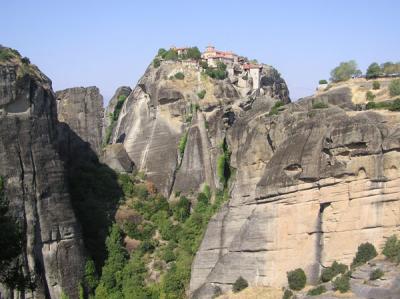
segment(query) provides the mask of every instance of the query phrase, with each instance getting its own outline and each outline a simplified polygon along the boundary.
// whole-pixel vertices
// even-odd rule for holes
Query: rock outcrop
[[[244,79],[241,74],[231,75],[226,80],[216,80],[206,76],[197,63],[182,61],[163,61],[159,67],[150,66],[124,103],[110,139],[110,143],[122,143],[131,159],[140,171],[146,173],[148,179],[153,181],[158,191],[168,197],[173,197],[175,193],[191,194],[200,190],[205,183],[214,190],[222,186],[220,180],[217,176],[216,161],[221,152],[220,144],[224,141],[226,128],[230,126],[241,113],[258,105],[269,108],[278,98],[286,103],[290,102],[286,84],[277,71],[270,66],[264,65],[258,89],[252,89],[251,78]],[[176,73],[184,73],[183,80],[175,78]]]
[[[75,87],[56,92],[58,119],[62,126],[60,126],[60,136],[61,150],[68,151],[67,155],[74,156],[76,153],[88,151],[90,149],[81,149],[82,144],[81,140],[87,143],[88,147],[99,156],[101,154],[103,135],[103,118],[104,114],[103,103],[103,98],[97,87]],[[79,141],[76,140],[78,137]]]
[[[386,237],[399,232],[400,194],[400,136],[399,115],[392,112],[355,111],[350,97],[344,96],[349,92],[336,90],[319,97],[311,97],[286,106],[286,110],[273,117],[253,110],[236,122],[228,132],[227,139],[232,152],[231,165],[237,171],[231,190],[232,198],[211,221],[192,267],[190,290],[193,298],[210,298],[218,287],[224,291],[229,290],[238,277],[242,276],[252,285],[280,287],[286,285],[286,272],[300,267],[305,270],[310,283],[316,282],[322,267],[330,265],[334,260],[350,264],[360,243],[370,242],[381,250]],[[328,109],[311,109],[314,102],[324,102],[330,105]]]
[[[10,206],[10,211],[20,225],[24,234],[24,249],[21,257],[25,273],[30,273],[36,284],[35,292],[28,292],[19,295],[17,291],[11,292],[4,287],[0,287],[0,298],[60,298],[62,291],[71,298],[78,298],[78,288],[82,275],[84,262],[83,255],[83,247],[80,229],[72,209],[64,174],[64,168],[57,151],[57,110],[55,97],[51,87],[51,81],[26,59],[22,59],[15,50],[0,48],[11,53],[9,57],[0,61],[0,175],[4,180],[5,194]]]

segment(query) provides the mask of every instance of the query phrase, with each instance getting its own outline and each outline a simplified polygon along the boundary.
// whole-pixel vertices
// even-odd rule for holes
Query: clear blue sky
[[[209,42],[224,50],[231,50],[239,54],[253,58],[276,67],[287,81],[293,99],[311,94],[320,78],[329,78],[329,73],[340,61],[355,59],[363,71],[371,62],[400,61],[400,35],[399,24],[400,0],[363,1],[357,0],[313,1],[309,0],[255,1],[208,1],[173,1],[120,1],[86,0],[50,1],[14,0],[1,3],[0,34],[0,44],[15,48],[37,65],[52,79],[54,90],[77,86],[98,85],[107,102],[117,87],[123,85],[134,86],[160,47],[196,45],[202,50]]]

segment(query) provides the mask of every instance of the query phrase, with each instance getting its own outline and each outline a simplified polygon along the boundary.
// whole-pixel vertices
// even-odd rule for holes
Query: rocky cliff
[[[236,122],[228,132],[227,140],[232,151],[231,164],[237,171],[231,191],[231,201],[210,221],[205,237],[193,263],[190,290],[194,298],[209,298],[218,287],[224,291],[229,290],[238,277],[242,276],[253,286],[273,286],[278,287],[286,285],[286,272],[300,267],[305,270],[310,283],[316,283],[321,269],[336,260],[350,265],[359,244],[369,241],[381,250],[386,237],[399,232],[400,186],[399,172],[400,116],[395,112],[355,111],[350,90],[343,88],[315,97],[311,97],[286,106],[284,110],[275,116],[252,111]],[[314,109],[316,102],[328,105],[326,109]]]
[[[377,112],[365,111],[354,100],[354,89],[344,84],[291,104],[285,82],[276,70],[263,64],[260,80],[260,88],[252,88],[253,84],[246,75],[234,71],[224,80],[216,80],[208,77],[198,64],[188,61],[162,61],[158,68],[151,65],[123,104],[110,139],[111,143],[122,144],[141,172],[145,173],[161,193],[173,200],[178,193],[190,196],[207,184],[213,190],[227,188],[232,199],[212,218],[192,266],[190,286],[190,296],[194,298],[211,298],[216,292],[229,290],[238,277],[242,276],[253,286],[267,286],[280,287],[287,284],[286,272],[300,267],[305,270],[310,283],[317,282],[321,269],[336,260],[350,265],[359,244],[369,241],[381,249],[386,237],[399,232],[399,182],[400,116],[395,112],[381,111]],[[177,79],[176,73],[185,74]]]
[[[22,59],[18,52],[1,47],[2,57],[0,64],[0,174],[4,182],[4,193],[10,207],[10,212],[17,221],[23,233],[23,250],[21,257],[23,272],[36,282],[36,290],[19,293],[14,290],[14,295],[4,286],[0,287],[1,298],[60,298],[62,292],[74,299],[78,297],[78,287],[82,273],[83,262],[83,248],[80,230],[72,209],[65,179],[63,165],[57,151],[57,125],[56,102],[51,86],[51,81],[26,59]]]
[[[226,80],[216,80],[208,77],[197,63],[189,61],[163,61],[159,67],[150,66],[123,104],[110,139],[110,143],[122,143],[128,154],[139,170],[145,173],[149,179],[154,182],[157,190],[169,198],[179,193],[188,194],[199,191],[205,183],[214,190],[218,187],[222,188],[221,179],[217,173],[216,165],[218,157],[222,154],[221,145],[225,138],[225,133],[239,115],[254,107],[261,106],[270,107],[278,98],[289,103],[288,91],[285,83],[276,70],[264,64],[260,77],[260,88],[254,89],[250,78],[241,73],[232,74]],[[183,74],[183,78],[177,78],[179,73]]]
[[[68,155],[72,155],[90,150],[99,155],[101,154],[103,135],[103,116],[104,112],[103,105],[103,98],[97,87],[75,87],[56,92],[58,119],[60,123],[60,134],[61,150],[68,152]],[[87,143],[86,146],[82,144],[81,140]],[[83,146],[88,147],[86,150],[81,148]]]

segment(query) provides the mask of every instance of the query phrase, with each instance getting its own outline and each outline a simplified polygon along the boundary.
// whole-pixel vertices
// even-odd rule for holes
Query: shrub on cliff
[[[277,115],[280,110],[281,110],[284,105],[284,104],[281,100],[277,101],[271,109],[269,113],[270,116],[275,115]]]
[[[175,78],[179,80],[183,80],[185,77],[184,73],[180,72],[177,72],[174,76]]]
[[[355,267],[363,264],[367,262],[377,256],[377,252],[375,248],[371,243],[367,242],[362,244],[358,247],[358,250],[354,259],[352,263],[352,267]]]
[[[156,57],[153,61],[153,66],[156,68],[158,68],[161,64],[160,60],[157,58]]]
[[[206,90],[203,90],[198,93],[197,94],[200,99],[204,99],[204,98],[206,94]]]
[[[326,268],[322,270],[321,277],[321,281],[323,282],[327,282],[329,281],[339,274],[344,274],[348,269],[349,268],[345,265],[341,263],[334,261],[331,266]]]
[[[306,283],[306,275],[303,269],[299,268],[297,269],[296,269],[287,273],[287,277],[289,286],[290,289],[295,290],[301,290],[305,287]]]
[[[400,261],[400,239],[399,241],[396,235],[393,235],[387,239],[385,243],[384,248],[382,252],[386,257],[387,258],[391,261],[399,263]]]
[[[319,80],[319,84],[321,85],[324,84],[328,84],[327,80],[323,79],[321,80]]]
[[[375,97],[376,97],[371,91],[367,91],[366,94],[366,100],[370,102],[374,101]]]
[[[390,97],[391,95],[392,97],[400,95],[400,79],[394,79],[396,80],[392,80],[389,86]]]
[[[343,274],[335,279],[333,282],[333,286],[336,291],[337,289],[340,293],[344,293],[350,290],[350,277],[349,273],[345,273],[347,274]]]
[[[383,277],[384,273],[381,269],[378,268],[376,269],[370,273],[370,280],[375,280],[379,279]]]
[[[287,289],[285,289],[282,299],[291,299],[293,296],[293,292],[291,290]]]
[[[322,286],[319,286],[309,290],[307,293],[308,296],[315,296],[325,293],[327,291],[325,286],[324,285],[320,285]]]
[[[235,293],[239,292],[248,287],[248,283],[244,278],[240,276],[234,283],[232,289],[234,293]]]
[[[227,68],[226,64],[222,63],[223,62],[218,62],[217,64],[217,68],[207,68],[206,70],[206,74],[210,77],[214,79],[222,80],[226,78],[227,76],[226,68]]]
[[[379,90],[380,89],[380,85],[379,81],[373,81],[373,82],[372,86],[373,90]]]
[[[328,108],[328,105],[326,103],[322,102],[314,102],[312,105],[312,109],[323,109]]]

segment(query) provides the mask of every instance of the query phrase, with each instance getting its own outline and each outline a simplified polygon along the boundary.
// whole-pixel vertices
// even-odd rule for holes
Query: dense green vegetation
[[[339,291],[340,293],[344,293],[350,290],[350,272],[346,272],[348,273],[343,274],[338,277],[333,281],[333,285],[334,289]]]
[[[130,199],[126,203],[139,214],[141,218],[139,222],[126,222],[122,225],[113,224],[106,241],[107,249],[107,257],[95,293],[95,298],[159,299],[157,298],[174,299],[185,298],[185,290],[188,286],[190,275],[191,263],[198,248],[209,220],[227,198],[227,194],[221,190],[216,193],[214,203],[210,202],[212,195],[208,186],[197,196],[197,203],[193,206],[189,200],[182,196],[175,203],[169,203],[163,196],[149,191],[148,185],[138,179],[126,175],[120,181],[121,188],[124,192],[125,198]],[[124,247],[123,240],[126,235],[140,241],[140,245],[129,254]],[[85,278],[86,284],[91,284],[91,290],[96,283],[96,279],[91,269]],[[150,278],[149,270],[158,272],[161,276],[156,281]],[[92,266],[86,268],[92,269]]]
[[[349,60],[351,61],[339,63],[341,64],[335,68],[331,71],[331,80],[334,82],[346,81],[355,76],[361,75],[361,71],[358,68],[357,63],[353,60]]]
[[[328,105],[326,103],[322,102],[314,102],[312,105],[312,109],[324,109],[328,108]]]
[[[322,286],[319,286],[309,290],[307,293],[307,295],[311,296],[315,296],[325,293],[327,291],[325,286],[321,285]]]
[[[386,109],[392,111],[400,111],[400,98],[393,101],[377,102],[375,102],[371,101],[367,103],[366,108],[367,110],[374,109]]]
[[[321,277],[321,281],[323,282],[327,282],[331,280],[336,276],[339,274],[344,274],[348,269],[347,265],[342,264],[335,261],[334,261],[331,266],[332,267],[328,267],[322,270]]]
[[[21,57],[20,53],[16,50],[8,48],[7,48],[0,46],[0,61],[6,61],[12,59],[12,58]]]
[[[178,54],[178,52],[174,49],[172,49],[166,50],[162,48],[158,50],[158,52],[157,56],[165,60],[170,60],[174,61],[179,60],[199,60],[201,57],[201,53],[197,47],[190,47],[182,54]]]
[[[356,255],[354,258],[351,266],[354,267],[364,264],[370,260],[377,256],[377,252],[373,244],[372,244],[368,242],[361,244],[358,248]]]
[[[280,100],[276,102],[271,109],[269,113],[270,116],[275,115],[277,115],[284,105],[284,103]]]
[[[104,145],[107,145],[110,141],[110,137],[111,139],[112,132],[119,117],[120,112],[127,97],[124,95],[120,95],[118,98],[118,100],[113,112],[114,113],[110,113],[109,117],[111,122],[109,126],[106,129],[106,134],[104,142]]]
[[[206,94],[206,90],[203,90],[197,93],[197,94],[199,98],[200,99],[204,99],[204,98]]]
[[[394,79],[396,80],[392,80],[389,86],[389,90],[390,96],[394,97],[395,96],[399,96],[400,94],[400,79]]]
[[[393,262],[400,263],[400,239],[399,241],[396,235],[393,235],[386,240],[384,248],[382,252],[384,254],[386,258]]]
[[[214,79],[222,80],[226,78],[227,76],[227,70],[226,72],[227,65],[222,62],[218,62],[216,68],[212,68],[208,67],[205,69],[205,73],[210,77]]]
[[[233,292],[236,293],[241,291],[248,287],[248,283],[244,278],[240,276],[234,283],[232,287]]]
[[[327,80],[324,79],[320,79],[322,80],[319,80],[319,84],[328,84]]]
[[[219,179],[222,184],[226,187],[228,182],[231,175],[230,159],[231,153],[229,149],[225,138],[221,144],[222,154],[218,157],[217,162],[217,174]]]
[[[381,269],[378,268],[376,269],[370,273],[370,280],[375,280],[379,279],[383,277],[384,273]]]
[[[29,273],[24,274],[22,261],[18,258],[23,249],[23,234],[18,223],[17,223],[15,219],[8,214],[9,210],[9,204],[4,192],[4,182],[2,177],[0,177],[0,249],[0,283],[5,285],[13,289],[17,289],[22,291],[36,288],[30,277]]]
[[[306,283],[306,275],[303,269],[299,268],[297,269],[296,269],[287,273],[287,278],[289,286],[290,289],[298,291],[298,290],[302,290],[305,287]]]

